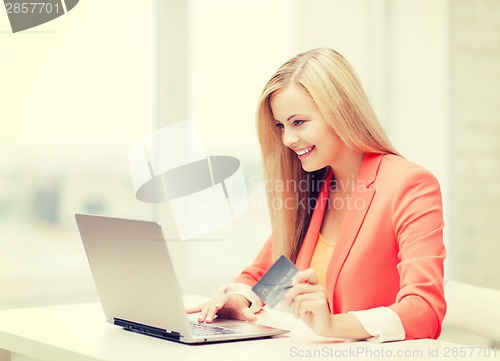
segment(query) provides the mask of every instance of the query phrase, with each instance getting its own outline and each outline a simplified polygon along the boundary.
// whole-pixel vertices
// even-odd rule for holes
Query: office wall
[[[451,80],[450,85],[452,117],[451,139],[452,167],[452,212],[453,216],[452,241],[449,246],[451,272],[456,279],[488,287],[500,289],[499,259],[500,255],[500,223],[498,222],[500,203],[500,109],[500,2],[493,0],[478,0],[468,1],[458,0],[452,2],[451,23],[452,35],[450,44],[451,54]]]
[[[75,212],[94,212],[144,218],[150,218],[150,207],[135,201],[128,174],[127,151],[132,142],[153,129],[157,116],[157,35],[156,2],[148,1],[139,6],[133,1],[112,1],[84,0],[64,16],[36,28],[12,35],[6,14],[0,13],[0,226],[0,308],[30,304],[67,302],[95,297],[95,290],[73,217]]]
[[[450,133],[451,126],[450,109],[450,12],[452,1],[445,0],[433,1],[422,1],[404,0],[402,1],[388,1],[382,6],[385,10],[385,32],[383,47],[384,58],[382,68],[385,75],[382,100],[387,132],[396,148],[406,158],[429,169],[437,178],[440,184],[443,198],[443,207],[445,224],[444,240],[447,247],[453,242],[450,235],[454,226],[450,207],[451,191],[450,176],[451,172]],[[445,261],[445,278],[450,278],[450,258]]]

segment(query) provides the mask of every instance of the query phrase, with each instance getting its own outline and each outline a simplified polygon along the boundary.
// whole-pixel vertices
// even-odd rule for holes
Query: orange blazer
[[[437,180],[430,172],[398,156],[365,153],[348,205],[348,209],[327,272],[326,287],[330,310],[334,314],[386,306],[394,310],[401,320],[407,339],[436,338],[440,335],[442,321],[447,310],[443,290],[443,262],[446,256],[442,233],[443,225],[441,190]],[[332,176],[331,171],[318,197],[318,202],[297,258],[296,264],[300,270],[308,268],[318,239],[329,191],[328,181]],[[272,244],[269,238],[252,265],[246,267],[236,281],[253,286],[272,265]]]

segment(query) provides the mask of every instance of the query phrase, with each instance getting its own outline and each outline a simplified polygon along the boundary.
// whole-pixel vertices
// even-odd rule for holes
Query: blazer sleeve
[[[272,240],[270,237],[266,242],[254,261],[251,265],[244,268],[241,274],[237,278],[236,276],[235,282],[239,283],[243,283],[253,287],[257,282],[265,273],[271,267],[272,263]]]
[[[441,331],[441,326],[446,310],[446,305],[443,288],[443,277],[444,272],[443,263],[446,256],[442,232],[444,225],[442,210],[442,200],[440,188],[437,179],[429,172],[419,167],[413,169],[409,176],[400,183],[392,203],[394,231],[399,244],[398,263],[397,267],[400,278],[400,289],[396,297],[396,302],[390,306],[400,318],[406,333],[406,339],[423,338],[437,338]]]

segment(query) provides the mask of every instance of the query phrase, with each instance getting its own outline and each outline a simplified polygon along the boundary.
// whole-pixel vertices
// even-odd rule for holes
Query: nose
[[[282,140],[285,146],[290,147],[291,147],[299,141],[299,137],[297,135],[292,129],[287,129],[285,126],[285,128],[283,131]]]

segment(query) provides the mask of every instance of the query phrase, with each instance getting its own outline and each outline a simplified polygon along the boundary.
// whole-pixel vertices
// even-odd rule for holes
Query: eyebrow
[[[302,114],[300,114],[296,113],[298,114],[293,114],[289,116],[286,120],[287,121],[289,121],[295,117],[300,115]],[[280,122],[281,124],[281,121],[277,119],[273,119],[277,122]]]
[[[294,115],[290,115],[286,120],[287,121],[289,121],[293,118],[301,114],[292,114]]]

